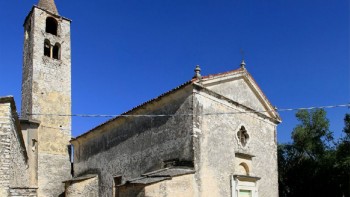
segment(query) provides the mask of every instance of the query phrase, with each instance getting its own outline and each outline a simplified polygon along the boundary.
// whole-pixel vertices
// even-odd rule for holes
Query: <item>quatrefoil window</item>
[[[245,147],[249,139],[249,137],[248,133],[245,128],[244,126],[241,126],[240,130],[237,132],[237,136],[239,140],[239,141],[243,147]]]

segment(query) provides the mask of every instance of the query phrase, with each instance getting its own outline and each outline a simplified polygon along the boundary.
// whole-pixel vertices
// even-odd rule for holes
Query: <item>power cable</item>
[[[69,117],[73,117],[94,118],[104,118],[125,117],[165,117],[184,116],[192,116],[195,114],[139,114],[135,115],[129,114],[110,115],[102,114],[50,114],[32,113],[28,113],[25,115],[34,116],[48,116]],[[280,112],[284,112],[302,110],[324,109],[339,108],[346,107],[350,107],[350,103],[348,104],[331,105],[327,106],[314,106],[310,107],[292,108],[287,108],[268,110],[245,111],[229,112],[224,112],[204,113],[199,115],[223,115],[238,114],[255,113],[274,112],[272,111]]]

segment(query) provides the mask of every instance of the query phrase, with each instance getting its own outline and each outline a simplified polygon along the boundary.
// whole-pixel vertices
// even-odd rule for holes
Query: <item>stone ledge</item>
[[[9,192],[9,196],[12,197],[37,197],[37,189],[39,188],[35,187],[10,187]]]

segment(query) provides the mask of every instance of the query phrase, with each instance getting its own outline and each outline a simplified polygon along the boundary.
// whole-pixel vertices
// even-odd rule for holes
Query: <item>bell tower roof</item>
[[[39,0],[38,7],[42,8],[43,9],[53,13],[54,14],[58,15],[58,11],[56,6],[54,0]]]

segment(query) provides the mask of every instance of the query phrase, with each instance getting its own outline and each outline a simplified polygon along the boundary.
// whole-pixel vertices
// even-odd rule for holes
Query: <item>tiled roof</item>
[[[159,100],[165,96],[170,94],[188,85],[194,83],[191,81],[187,81],[181,85],[169,91],[162,94],[157,97],[143,103],[137,106],[136,106],[128,111],[121,114],[122,115],[126,115],[130,114],[134,111],[140,108],[141,108],[146,105],[155,101]],[[85,135],[86,135],[91,132],[113,121],[121,117],[122,116],[117,116],[99,125],[88,131],[87,132],[80,135],[75,138],[76,139]]]
[[[209,80],[222,77],[228,76],[242,72],[247,73],[248,76],[256,83],[249,73],[248,73],[246,69],[242,68],[226,72],[204,76],[200,80],[196,78],[195,77],[179,86],[170,90],[170,91],[166,92],[162,94],[157,97],[143,103],[133,108],[128,111],[121,114],[122,115],[129,115],[136,110],[150,103],[157,101],[161,99],[165,96],[185,87],[190,84],[194,84],[197,82]],[[117,116],[101,124],[82,134],[71,140],[73,141],[76,139],[86,135],[103,126],[121,117],[122,116]],[[257,84],[256,84],[259,90],[264,98],[268,104],[272,107],[267,98],[261,90]],[[280,121],[280,118],[277,112],[274,112],[278,121]]]
[[[185,175],[190,174],[194,174],[195,172],[195,170],[191,168],[178,166],[179,167],[173,167],[162,169],[144,174],[142,176],[135,179],[130,180],[126,181],[126,184],[138,184],[145,185],[154,183],[166,180],[171,180],[172,178],[173,177]]]
[[[38,7],[42,8],[43,9],[53,13],[54,14],[58,15],[58,11],[56,6],[54,0],[39,0]]]
[[[166,180],[171,180],[171,177],[142,177],[144,178],[140,178],[136,180],[130,181],[131,184],[138,184],[145,185],[155,183]]]
[[[194,169],[189,167],[183,167],[179,166],[177,167],[171,167],[155,171],[146,173],[141,176],[150,177],[173,177],[182,175],[195,173]]]
[[[95,174],[89,174],[81,176],[77,177],[74,177],[71,179],[64,181],[63,180],[64,184],[66,182],[73,182],[85,180],[97,177],[99,175]]]

